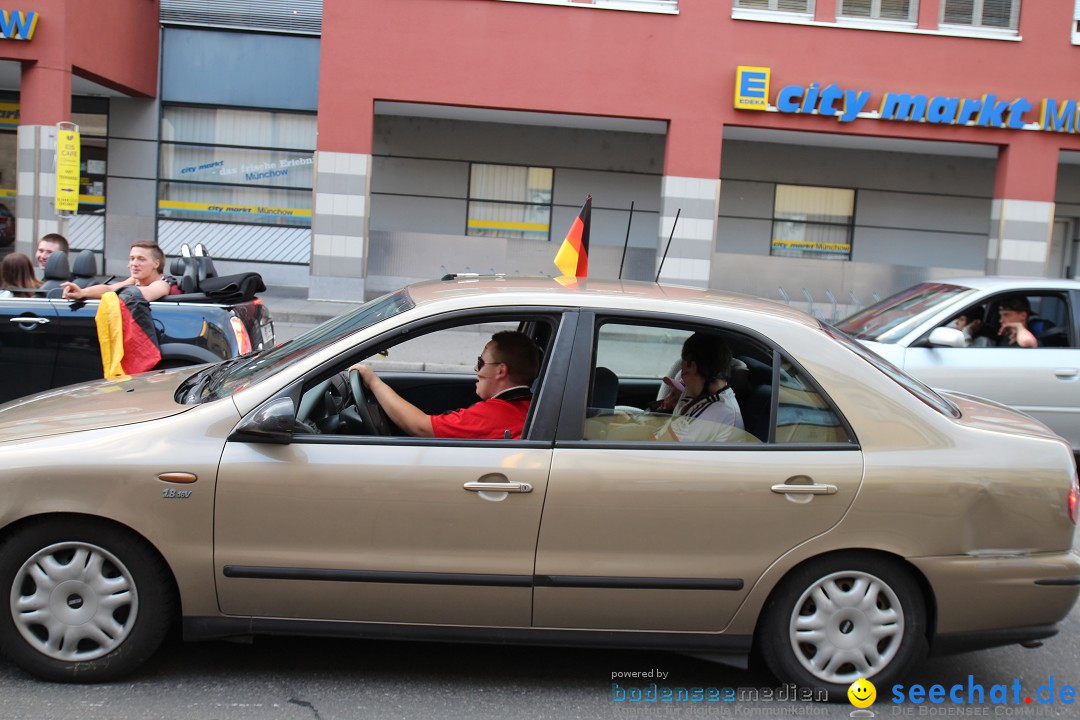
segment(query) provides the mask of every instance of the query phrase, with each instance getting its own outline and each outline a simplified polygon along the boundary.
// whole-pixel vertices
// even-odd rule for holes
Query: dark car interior
[[[492,318],[499,323],[497,327],[488,323],[477,325],[476,341],[461,349],[461,353],[468,352],[467,364],[464,358],[455,365],[447,361],[448,346],[462,343],[440,339],[440,332],[460,332],[462,327],[451,324],[425,328],[415,333],[397,336],[376,345],[376,352],[340,363],[329,375],[305,384],[297,406],[295,434],[312,434],[406,436],[404,432],[390,421],[371,393],[360,384],[357,373],[348,373],[347,367],[357,361],[371,362],[381,378],[402,397],[428,415],[445,413],[477,403],[476,374],[471,366],[494,330],[515,329],[530,336],[539,347],[541,359],[539,379],[543,377],[555,329],[554,319],[545,317],[504,317]],[[401,353],[397,349],[410,343],[418,344]],[[395,364],[399,354],[411,358]],[[421,354],[428,360],[412,360]]]
[[[945,326],[953,326],[959,317],[980,321],[972,334],[971,347],[997,347],[1000,327],[999,307],[1003,298],[1018,295],[1022,295],[1027,298],[1031,311],[1028,318],[1027,327],[1037,339],[1040,347],[1054,347],[1063,348],[1077,346],[1071,337],[1071,319],[1068,302],[1065,296],[1057,293],[1020,293],[1013,292],[993,297],[987,301],[974,305],[951,317]]]

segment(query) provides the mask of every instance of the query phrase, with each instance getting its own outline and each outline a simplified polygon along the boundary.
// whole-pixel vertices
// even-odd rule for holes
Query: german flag
[[[563,276],[585,278],[588,274],[588,253],[591,219],[591,194],[586,200],[578,216],[574,221],[555,257],[554,263]]]
[[[161,353],[157,343],[156,332],[150,312],[149,304],[136,287],[125,287],[119,293],[108,292],[103,295],[95,317],[103,366],[104,377],[108,378],[148,371],[156,366],[161,359]]]

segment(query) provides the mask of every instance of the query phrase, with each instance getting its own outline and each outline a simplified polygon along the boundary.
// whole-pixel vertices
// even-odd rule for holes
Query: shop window
[[[80,181],[78,214],[103,214],[105,209],[107,156],[108,115],[104,111],[99,113],[73,111],[72,120],[80,129]]]
[[[893,21],[903,21],[912,22],[916,21],[917,0],[838,0],[837,17]]]
[[[195,108],[170,106],[163,109],[159,202],[159,217],[178,219],[298,226],[311,226],[316,116],[312,114],[249,111],[221,108]]]
[[[788,12],[813,15],[814,11],[814,0],[735,0],[734,6],[736,9],[759,10]]]
[[[851,189],[784,185],[776,185],[773,225],[770,254],[776,256],[812,258],[831,260],[849,260],[851,256],[851,243],[854,215],[855,191]]]
[[[989,30],[1017,31],[1020,0],[943,0],[941,7],[941,24],[965,26]]]
[[[474,164],[470,168],[470,178],[466,235],[472,236],[550,240],[553,170],[549,168],[483,164]]]

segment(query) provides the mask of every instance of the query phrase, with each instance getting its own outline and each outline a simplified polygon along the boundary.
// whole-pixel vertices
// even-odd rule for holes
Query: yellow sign
[[[796,250],[816,252],[845,253],[850,253],[851,247],[850,243],[823,242],[819,241],[787,240],[774,238],[772,241],[772,248],[780,250]]]
[[[59,127],[57,134],[56,189],[55,209],[59,213],[76,213],[79,205],[80,175],[80,132]]]
[[[159,203],[159,209],[192,212],[235,215],[254,217],[272,217],[311,218],[312,213],[311,209],[240,205],[224,203],[211,203],[162,200]]]
[[[735,109],[767,111],[770,88],[771,69],[764,67],[738,66],[736,74],[734,105]]]

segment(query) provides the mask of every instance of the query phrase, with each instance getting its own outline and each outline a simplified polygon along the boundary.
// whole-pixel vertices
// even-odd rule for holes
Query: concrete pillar
[[[660,235],[657,256],[660,283],[701,287],[708,287],[711,273],[711,264],[714,250],[719,203],[720,179],[681,177],[665,175],[661,187]]]
[[[57,133],[56,123],[71,120],[71,70],[63,70],[40,63],[25,63],[21,76],[20,99],[21,124],[17,131],[18,173],[16,188],[16,250],[33,255],[38,237],[51,232],[65,233],[67,223],[55,214],[55,161]]]
[[[56,183],[55,167],[57,140],[57,127],[50,125],[20,125],[17,132],[18,160],[18,173],[16,187],[16,250],[32,256],[39,238],[47,233],[66,232],[66,222],[57,216],[55,209]]]
[[[987,254],[986,271],[988,275],[1046,276],[1047,257],[1051,240],[1055,213],[1054,203],[1059,155],[1057,147],[1037,140],[1046,140],[1033,134],[1018,133],[1011,145],[1000,147],[996,175]]]
[[[312,223],[309,299],[348,299],[362,301],[364,296],[370,200],[371,154],[316,151],[315,156],[314,207]]]

